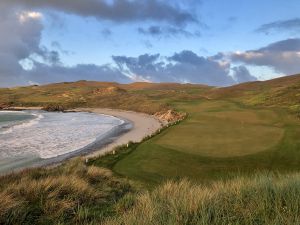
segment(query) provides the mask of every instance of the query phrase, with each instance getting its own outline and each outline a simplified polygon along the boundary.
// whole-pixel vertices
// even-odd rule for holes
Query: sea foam
[[[98,139],[105,136],[105,134],[116,128],[125,122],[124,121],[115,117],[82,112],[76,113],[57,113],[38,111],[29,111],[28,113],[34,116],[34,118],[19,124],[14,125],[0,133],[0,159],[6,158],[26,156],[31,155],[38,156],[45,159],[54,157],[75,151],[83,148],[94,142]]]

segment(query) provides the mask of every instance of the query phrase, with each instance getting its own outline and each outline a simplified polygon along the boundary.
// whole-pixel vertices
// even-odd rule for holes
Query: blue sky
[[[298,0],[285,1],[281,0],[181,0],[170,1],[156,0],[75,0],[71,1],[47,0],[43,1],[35,0],[3,0],[0,4],[1,19],[0,32],[5,35],[0,36],[0,57],[6,63],[0,66],[0,86],[9,86],[47,83],[65,81],[74,81],[78,79],[125,82],[145,81],[154,82],[179,82],[202,83],[210,85],[225,86],[241,82],[270,79],[276,77],[300,72],[300,15],[300,5]]]

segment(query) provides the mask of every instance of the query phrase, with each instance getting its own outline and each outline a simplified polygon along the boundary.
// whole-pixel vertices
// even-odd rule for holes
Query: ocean
[[[98,141],[107,138],[109,133],[116,130],[126,122],[115,117],[84,112],[73,112],[63,113],[25,110],[20,112],[8,111],[0,111],[0,172],[12,167],[16,168],[31,161],[36,161],[50,159],[75,152],[85,148]]]

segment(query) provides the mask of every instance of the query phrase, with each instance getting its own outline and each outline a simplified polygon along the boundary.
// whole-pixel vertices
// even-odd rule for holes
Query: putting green
[[[179,151],[213,157],[228,157],[248,155],[267,150],[278,144],[284,133],[284,129],[275,125],[277,117],[273,111],[269,110],[252,110],[235,107],[233,103],[227,103],[227,107],[224,108],[221,101],[219,107],[208,102],[193,106],[193,110],[189,110],[190,106],[186,105],[185,110],[191,111],[189,118],[179,126],[172,127],[168,132],[156,139],[155,143],[164,147],[174,149]]]
[[[300,129],[299,122],[296,118],[280,108],[267,109],[249,108],[227,101],[193,101],[189,102],[177,102],[172,106],[189,113],[189,117],[183,122],[164,131],[155,137],[141,144],[127,156],[122,158],[114,164],[113,170],[119,174],[151,186],[158,184],[163,181],[169,179],[183,178],[187,177],[197,182],[208,182],[212,180],[225,179],[243,174],[251,174],[263,171],[298,171],[300,167]]]

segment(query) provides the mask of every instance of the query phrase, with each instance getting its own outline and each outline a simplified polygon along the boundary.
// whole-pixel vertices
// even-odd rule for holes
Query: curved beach
[[[115,147],[126,144],[130,142],[139,142],[145,137],[152,134],[162,127],[162,123],[154,117],[146,114],[120,110],[97,108],[80,108],[72,111],[75,112],[90,112],[96,114],[111,116],[116,117],[126,122],[125,123],[112,131],[106,133],[104,137],[80,149],[48,159],[34,158],[21,158],[16,161],[4,160],[0,161],[1,166],[0,169],[0,173],[6,173],[18,170],[32,167],[36,167],[52,165],[56,164],[73,157],[83,155],[88,158],[96,157],[105,154],[110,151],[112,151]],[[41,108],[29,108],[18,107],[10,110],[38,110]]]
[[[154,133],[163,126],[163,123],[153,116],[147,114],[121,110],[101,108],[80,108],[75,111],[83,111],[114,116],[131,122],[133,126],[130,130],[123,134],[118,137],[110,143],[101,147],[95,151],[94,151],[87,155],[87,158],[97,157],[113,150],[115,147],[126,144],[130,142],[140,142],[145,137],[150,135]]]

